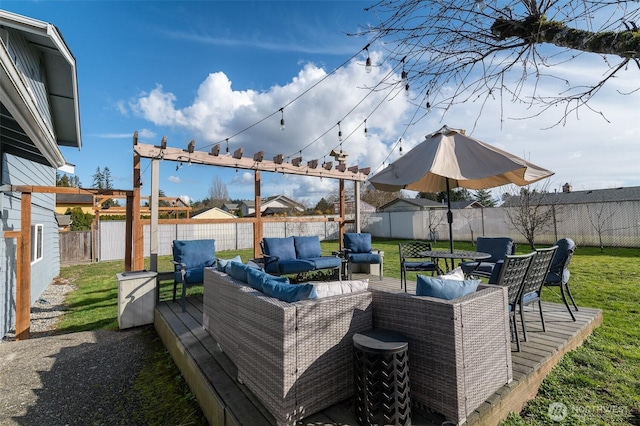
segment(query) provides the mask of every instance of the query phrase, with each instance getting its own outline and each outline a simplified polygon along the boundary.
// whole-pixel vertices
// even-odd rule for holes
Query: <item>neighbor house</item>
[[[192,217],[194,219],[232,219],[237,217],[233,214],[218,207],[214,207],[212,208],[208,208],[201,211],[195,213]]]
[[[0,210],[2,214],[2,230],[3,242],[0,247],[0,338],[15,326],[17,247],[17,239],[6,237],[6,232],[21,230],[21,192],[11,192],[11,185],[56,186],[56,169],[65,165],[65,160],[60,150],[61,146],[81,148],[77,77],[75,59],[57,28],[51,24],[0,10],[0,185]],[[31,206],[31,253],[24,254],[31,257],[30,292],[31,303],[38,299],[49,284],[59,273],[58,223],[55,214],[55,194],[33,192]]]
[[[304,205],[283,195],[277,195],[261,199],[261,213],[276,214],[292,214],[303,213],[306,209]],[[237,207],[244,217],[250,216],[255,214],[255,200],[244,200],[239,203]]]
[[[442,203],[423,198],[398,198],[380,207],[379,211],[383,212],[404,211],[421,211],[433,209],[447,209],[446,201]],[[471,208],[483,208],[482,204],[476,201],[453,201],[451,204],[451,209],[455,210]]]

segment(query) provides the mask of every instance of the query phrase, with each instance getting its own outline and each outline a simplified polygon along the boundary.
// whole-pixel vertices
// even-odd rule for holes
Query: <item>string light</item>
[[[369,55],[368,46],[366,46],[365,49],[367,52],[367,56],[365,64],[365,70],[368,74],[369,73],[372,71],[372,64],[371,59]]]
[[[284,131],[285,129],[285,124],[283,108],[280,108],[281,115],[280,126],[281,130]]]
[[[430,114],[431,110],[431,106],[430,102],[427,102],[426,104],[427,112],[429,112]]]
[[[227,137],[226,142],[226,154],[229,155],[229,140]]]
[[[341,142],[343,141],[341,127],[340,122],[337,123],[338,127],[338,138],[339,142]]]
[[[364,131],[365,137],[369,138],[369,134],[367,126],[367,119],[364,119]]]
[[[402,142],[402,138],[400,138],[399,141],[399,155],[401,156],[403,155]]]

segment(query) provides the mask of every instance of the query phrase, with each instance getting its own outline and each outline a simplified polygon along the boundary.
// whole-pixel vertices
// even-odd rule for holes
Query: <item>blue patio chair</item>
[[[577,321],[568,303],[566,295],[568,295],[576,311],[578,311],[578,308],[571,293],[568,283],[569,282],[570,274],[568,267],[576,248],[575,242],[569,238],[562,238],[556,242],[557,250],[555,254],[545,281],[543,286],[553,286],[560,287],[561,297],[573,321]]]
[[[176,302],[177,285],[182,284],[182,295],[181,300],[182,312],[186,312],[186,291],[187,287],[203,283],[204,271],[204,267],[212,267],[216,264],[215,249],[215,240],[211,239],[203,239],[199,240],[174,240],[172,244],[174,271],[173,301]]]
[[[345,233],[343,238],[344,248],[344,257],[347,263],[347,267],[349,279],[352,279],[352,264],[380,264],[382,260],[378,249],[375,254],[371,246],[372,237],[370,233]],[[379,271],[380,279],[382,281],[382,265],[380,265]]]
[[[541,291],[549,270],[553,258],[558,247],[554,246],[546,249],[540,249],[536,250],[535,255],[528,270],[520,297],[519,302],[520,315],[522,324],[524,341],[527,341],[527,335],[526,324],[524,316],[524,307],[537,301],[542,325],[542,330],[546,331],[541,301]]]
[[[525,255],[507,255],[504,260],[498,261],[489,280],[489,284],[493,284],[507,287],[508,295],[508,309],[513,337],[516,343],[517,351],[520,352],[520,342],[517,327],[516,313],[524,282],[530,265],[535,254],[535,251]]]
[[[407,290],[407,271],[429,271],[433,274],[439,270],[437,266],[430,257],[422,255],[421,253],[427,251],[431,251],[432,247],[430,243],[421,241],[410,241],[408,242],[399,243],[400,268],[401,278],[401,286],[404,285],[405,293]]]
[[[488,278],[491,277],[494,267],[499,260],[504,260],[506,255],[515,255],[516,246],[511,238],[507,237],[478,237],[476,243],[476,251],[491,254],[490,258],[479,261],[472,261],[462,262],[460,266],[466,276],[476,276]]]

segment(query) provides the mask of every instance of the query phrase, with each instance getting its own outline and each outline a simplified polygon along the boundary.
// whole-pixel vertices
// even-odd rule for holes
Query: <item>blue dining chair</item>
[[[347,268],[349,279],[352,279],[353,264],[380,264],[379,273],[381,281],[383,269],[381,263],[383,261],[378,249],[373,250],[371,245],[372,239],[370,233],[345,233],[343,238],[344,250],[344,257],[347,263]]]

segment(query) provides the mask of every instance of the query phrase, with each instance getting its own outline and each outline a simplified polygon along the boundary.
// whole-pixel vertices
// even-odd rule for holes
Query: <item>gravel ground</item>
[[[69,282],[57,281],[52,283],[32,307],[31,328],[31,340],[15,341],[14,335],[8,335],[0,344],[0,425],[137,425],[131,416],[139,403],[132,390],[146,354],[153,345],[153,333],[146,332],[152,325],[119,331],[103,330],[65,334],[56,334],[55,325],[59,317],[64,311],[64,297],[73,287]]]

